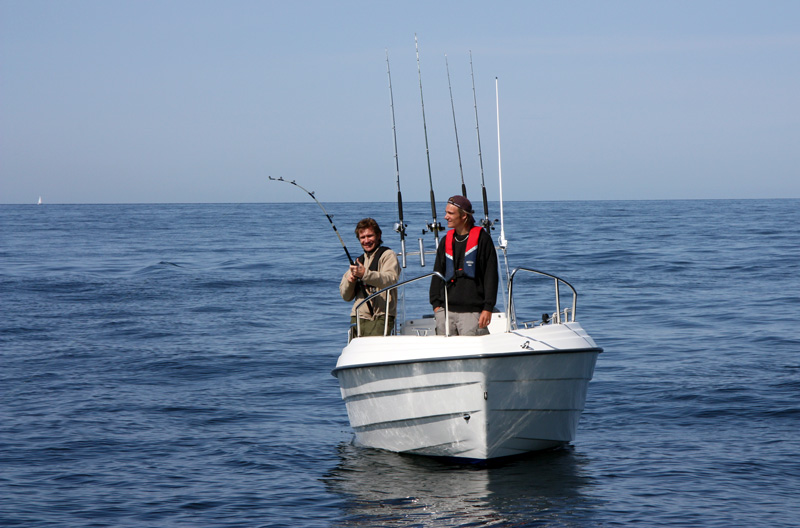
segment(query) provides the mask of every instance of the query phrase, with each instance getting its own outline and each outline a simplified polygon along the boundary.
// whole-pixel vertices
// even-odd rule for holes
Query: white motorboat
[[[488,336],[436,336],[433,318],[410,319],[399,324],[394,335],[353,338],[343,350],[332,373],[338,378],[356,444],[398,452],[477,461],[506,457],[555,447],[571,442],[574,438],[598,355],[602,351],[575,319],[577,292],[565,281],[549,274],[526,268],[518,268],[509,276],[507,311],[494,314]],[[513,282],[519,272],[529,273],[555,281],[556,311],[535,322],[519,322],[515,316]],[[572,289],[572,305],[560,310],[559,284]],[[400,283],[377,294],[438,274],[433,273]]]
[[[505,258],[505,312],[493,314],[488,335],[473,336],[436,335],[433,316],[400,320],[395,328],[385,327],[384,336],[360,337],[360,322],[351,330],[349,344],[343,349],[333,373],[339,381],[356,444],[398,452],[479,461],[507,457],[566,444],[574,439],[598,355],[602,351],[575,319],[577,292],[570,284],[556,276],[528,268],[517,268],[510,274]],[[538,322],[518,318],[515,302],[514,282],[517,275],[555,281],[554,311],[550,306]],[[386,288],[365,299],[362,304],[385,292],[405,299],[406,288],[421,279],[444,280],[436,271]],[[507,244],[503,227],[502,174],[499,147],[499,98],[498,94],[498,173],[500,184],[500,226],[499,247],[505,257]],[[406,268],[405,232],[398,166],[397,168],[399,222],[394,229],[401,234],[402,268]],[[427,226],[438,237],[439,229],[428,162],[433,222]],[[483,227],[491,232],[481,160],[481,172],[484,213]],[[571,289],[572,305],[561,310],[561,286]],[[518,296],[524,305],[533,297],[524,291]],[[420,263],[424,266],[424,252],[420,238]],[[445,318],[449,319],[445,287]],[[387,71],[391,87],[387,50]],[[395,162],[398,155],[395,135]],[[394,132],[393,95],[391,99]],[[420,72],[420,95],[422,99],[422,85]]]

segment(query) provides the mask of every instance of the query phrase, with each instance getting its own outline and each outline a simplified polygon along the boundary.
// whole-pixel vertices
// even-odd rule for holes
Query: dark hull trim
[[[542,453],[567,449],[571,442],[562,442],[552,447],[535,451],[529,451],[522,453],[486,459],[451,456],[441,456],[419,455],[405,452],[400,454],[408,456],[416,456],[436,459],[446,464],[459,465],[466,465],[476,467],[484,467],[488,468],[501,467],[511,462],[521,459],[535,457]]]
[[[415,363],[444,362],[460,360],[495,358],[521,356],[548,355],[574,353],[582,353],[591,352],[602,353],[603,349],[599,347],[592,348],[572,349],[555,350],[496,353],[467,355],[461,356],[414,359],[400,361],[364,363],[335,368],[330,373],[337,378],[337,373],[345,370],[397,365]]]

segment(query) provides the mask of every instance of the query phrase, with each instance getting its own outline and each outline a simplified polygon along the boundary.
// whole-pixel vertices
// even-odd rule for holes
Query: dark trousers
[[[385,316],[380,316],[373,320],[360,319],[360,337],[375,336],[383,336],[385,327]],[[395,317],[391,316],[389,318],[388,330],[387,335],[391,335],[394,329]],[[356,317],[351,317],[351,324],[356,324]],[[355,336],[355,327],[353,332]]]

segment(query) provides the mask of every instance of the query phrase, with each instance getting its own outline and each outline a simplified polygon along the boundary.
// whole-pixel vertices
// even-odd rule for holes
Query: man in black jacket
[[[449,199],[445,209],[445,218],[450,229],[439,245],[433,269],[445,276],[445,284],[437,276],[432,279],[429,296],[435,313],[437,334],[445,335],[445,301],[444,288],[447,288],[450,335],[483,335],[488,333],[488,328],[496,303],[498,280],[498,268],[496,252],[490,236],[481,228],[475,226],[471,202],[464,196],[456,195]]]

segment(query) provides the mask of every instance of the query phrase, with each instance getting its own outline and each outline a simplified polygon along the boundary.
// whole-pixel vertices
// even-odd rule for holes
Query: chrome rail
[[[358,315],[359,308],[365,303],[382,294],[406,285],[435,275],[445,282],[444,276],[440,273],[435,271],[430,273],[388,286],[370,295],[357,304],[355,309],[356,313],[356,337],[361,337],[360,330],[360,319]],[[445,298],[445,319],[446,335],[449,335],[449,315],[448,308],[447,288],[444,288]],[[388,326],[389,317],[387,313],[384,317],[385,321],[384,336],[389,335]],[[388,308],[390,296],[387,294],[387,306]]]
[[[508,279],[508,297],[509,301],[506,310],[506,331],[509,332],[513,329],[517,329],[522,323],[527,329],[529,322],[517,323],[514,300],[514,280],[518,272],[525,272],[549,278],[554,280],[556,309],[551,320],[543,319],[542,324],[550,323],[553,318],[556,325],[565,322],[574,322],[576,317],[577,291],[569,282],[554,275],[530,268],[519,267],[513,270]],[[356,305],[356,314],[362,305],[376,297],[399,288],[420,280],[435,276],[445,281],[444,276],[436,271],[397,283],[384,288],[368,296]],[[571,307],[561,308],[560,291],[561,283],[572,291],[572,300]],[[445,298],[445,320],[446,336],[449,336],[449,316],[447,288],[444,288]],[[355,326],[355,336],[350,332],[350,338],[361,337],[360,328],[360,318],[356,316],[356,324],[350,327]],[[384,326],[384,336],[390,335],[388,314],[386,314]],[[391,297],[387,294],[387,306]]]
[[[512,327],[516,327],[517,325],[513,296],[513,282],[516,274],[521,271],[535,274],[553,279],[555,284],[555,292],[556,310],[554,314],[556,324],[562,324],[562,315],[559,284],[561,283],[568,287],[572,292],[572,302],[571,311],[568,307],[564,309],[564,321],[574,322],[576,314],[577,292],[573,286],[568,282],[554,275],[534,269],[519,267],[512,272],[509,278],[508,290],[509,300],[507,308],[507,331],[511,331]]]
[[[405,263],[406,257],[416,256],[418,255],[420,259],[419,263],[420,267],[426,267],[425,255],[431,255],[435,257],[438,251],[434,250],[425,250],[424,246],[424,242],[423,238],[418,238],[419,250],[417,251],[409,251],[405,253],[398,253],[398,257],[401,261]],[[404,265],[401,267],[405,268],[407,266]]]

